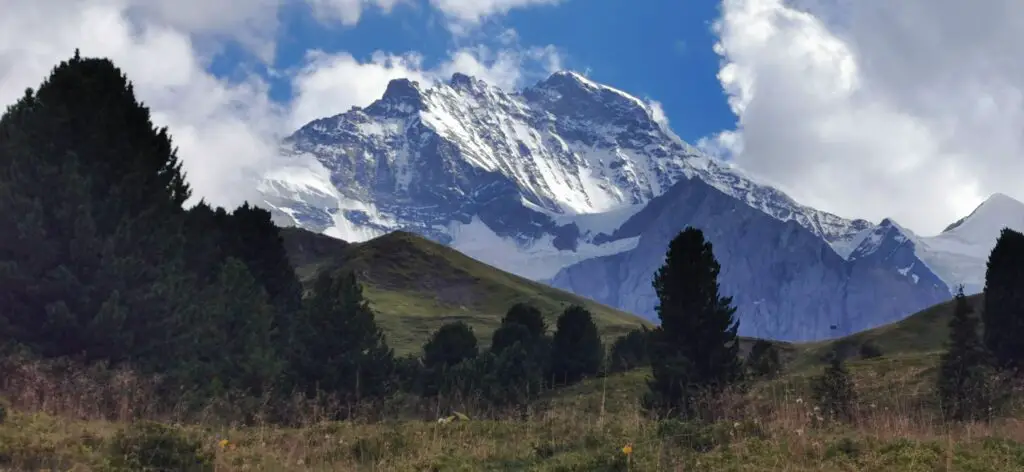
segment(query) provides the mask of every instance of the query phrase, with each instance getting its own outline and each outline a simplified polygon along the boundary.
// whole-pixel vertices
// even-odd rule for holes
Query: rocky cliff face
[[[822,238],[795,222],[783,222],[740,202],[697,179],[681,181],[626,222],[612,238],[639,238],[634,249],[613,255],[590,259],[563,269],[549,281],[552,285],[591,297],[598,301],[652,318],[657,301],[651,283],[653,274],[663,263],[668,242],[688,225],[701,229],[713,245],[715,255],[722,267],[720,278],[723,293],[734,297],[741,334],[791,341],[808,341],[844,335],[890,322],[949,298],[949,292],[944,283],[917,261],[912,249],[875,252],[877,256],[845,261]],[[908,270],[897,270],[908,266],[915,266]]]

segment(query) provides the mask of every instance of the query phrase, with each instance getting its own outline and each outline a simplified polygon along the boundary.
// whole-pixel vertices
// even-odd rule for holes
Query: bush
[[[846,369],[841,358],[835,357],[824,371],[822,375],[814,379],[812,386],[813,395],[824,416],[829,419],[847,422],[854,420],[854,406],[856,402],[856,396],[853,383],[849,373]]]
[[[149,421],[134,424],[118,432],[113,440],[111,454],[111,471],[213,471],[214,456],[203,449],[201,441],[190,437],[180,429]]]
[[[872,341],[866,341],[860,345],[859,354],[861,359],[872,359],[882,357],[884,354],[880,347],[876,343]]]

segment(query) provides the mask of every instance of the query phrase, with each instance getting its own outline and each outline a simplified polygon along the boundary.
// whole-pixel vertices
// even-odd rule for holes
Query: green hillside
[[[572,294],[494,268],[444,246],[407,232],[396,232],[362,243],[349,243],[300,229],[285,228],[282,233],[288,253],[302,280],[310,281],[320,269],[353,270],[364,286],[364,292],[378,316],[378,321],[387,334],[389,343],[400,353],[417,351],[433,330],[446,322],[461,320],[472,326],[481,342],[486,344],[508,307],[517,302],[528,302],[538,307],[547,317],[551,326],[563,308],[572,304],[583,304],[594,314],[596,322],[606,338],[617,336],[648,322],[634,315],[628,314]]]
[[[822,357],[839,345],[857,347],[869,341],[877,346],[886,357],[931,354],[943,350],[948,336],[948,325],[953,309],[953,301],[951,300],[918,312],[900,321],[832,340],[798,345],[798,366],[817,363]],[[976,294],[968,297],[969,302],[976,312],[980,312],[983,300],[983,294]]]

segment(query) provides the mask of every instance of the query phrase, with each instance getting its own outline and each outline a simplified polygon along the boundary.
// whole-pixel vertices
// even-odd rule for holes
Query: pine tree
[[[718,278],[720,266],[714,257],[711,243],[706,241],[701,230],[688,228],[681,232],[670,242],[665,263],[655,274],[653,284],[659,303],[656,308],[661,324],[652,331],[649,350],[653,376],[648,382],[650,392],[645,400],[646,407],[664,412],[674,411],[686,416],[703,416],[708,412],[696,404],[697,397],[712,396],[740,380],[742,373],[742,365],[738,357],[738,322],[734,318],[735,309],[731,304],[731,297],[720,296]]]
[[[451,367],[465,360],[476,357],[478,353],[478,343],[472,328],[462,321],[443,324],[431,337],[423,347],[423,363],[428,369],[442,366]]]
[[[649,357],[648,355],[650,332],[645,326],[640,328],[632,329],[627,334],[617,337],[611,347],[609,354],[609,366],[611,371],[616,372],[626,371],[631,369],[649,364]]]
[[[854,408],[857,399],[853,382],[841,356],[833,356],[821,376],[814,379],[811,386],[813,396],[823,416],[831,420],[837,420],[847,422],[854,420]]]
[[[1024,332],[1024,234],[1004,228],[990,254],[987,264],[982,320],[984,327],[984,343],[999,368],[1018,372],[1024,365],[1024,337],[1019,335]]]
[[[195,341],[195,347],[190,360],[181,364],[193,382],[210,382],[218,388],[208,393],[214,395],[234,391],[250,395],[258,395],[275,387],[285,366],[274,344],[274,312],[266,293],[255,278],[251,275],[243,262],[230,257],[223,265],[216,283],[208,287],[203,302],[202,318],[196,320],[202,331]]]
[[[954,300],[954,312],[949,324],[950,334],[948,346],[941,359],[937,387],[942,409],[947,419],[955,421],[979,420],[988,417],[993,401],[992,385],[990,381],[992,373],[988,368],[986,355],[979,334],[978,321],[960,285]]]
[[[552,341],[550,367],[550,378],[556,383],[572,384],[579,381],[586,377],[596,375],[600,370],[603,362],[604,348],[590,312],[581,306],[574,305],[567,308],[557,320],[556,329]]]
[[[186,310],[195,289],[179,269],[181,204],[189,194],[166,133],[152,128],[146,108],[138,103],[121,73],[109,61],[76,57],[59,65],[36,93],[30,91],[0,119],[0,204],[5,210],[0,222],[0,288],[12,307],[3,325],[31,349],[45,356],[75,356],[85,360],[132,361],[145,368],[168,363],[168,346],[185,336],[188,326],[174,319]]]
[[[310,392],[315,389],[338,395],[345,401],[354,402],[383,395],[390,392],[393,387],[394,355],[386,343],[383,333],[376,323],[373,312],[362,295],[362,289],[351,272],[336,278],[326,271],[322,271],[315,280],[310,297],[306,299],[297,321],[294,357],[292,363],[298,385]]]
[[[524,349],[541,358],[546,359],[549,346],[549,339],[546,335],[547,327],[542,314],[536,307],[523,303],[517,303],[511,307],[503,318],[499,327],[492,335],[490,350],[496,354],[500,353],[517,342],[523,344]]]

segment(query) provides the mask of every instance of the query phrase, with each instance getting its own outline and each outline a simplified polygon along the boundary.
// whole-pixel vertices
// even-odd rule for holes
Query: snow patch
[[[639,241],[639,236],[601,245],[595,245],[588,243],[580,243],[576,251],[558,250],[553,245],[553,238],[549,235],[525,245],[518,245],[513,240],[500,237],[476,216],[467,224],[454,222],[448,226],[448,233],[453,239],[450,245],[455,250],[484,263],[532,280],[542,280],[551,278],[563,268],[586,259],[610,255],[634,249]]]

